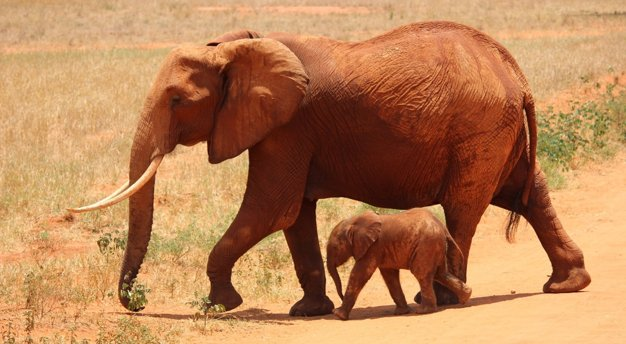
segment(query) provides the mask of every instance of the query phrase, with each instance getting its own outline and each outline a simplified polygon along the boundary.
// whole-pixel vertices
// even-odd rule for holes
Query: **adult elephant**
[[[454,273],[465,281],[467,259],[475,229],[489,203],[522,214],[534,228],[552,264],[553,273],[544,287],[544,292],[570,292],[580,290],[590,283],[581,251],[565,232],[550,202],[544,174],[535,166],[536,126],[533,102],[528,83],[512,56],[497,42],[475,29],[449,22],[429,22],[407,25],[360,43],[347,43],[324,38],[278,33],[261,38],[257,33],[246,31],[228,33],[205,46],[187,46],[174,49],[167,57],[147,97],[134,138],[130,161],[129,183],[114,194],[90,206],[72,210],[79,212],[104,207],[130,197],[128,242],[118,288],[135,278],[146,253],[152,227],[155,173],[162,158],[179,144],[191,145],[207,140],[209,162],[216,164],[249,150],[249,169],[246,193],[236,218],[209,254],[207,273],[211,283],[210,300],[232,310],[243,302],[231,283],[232,268],[239,257],[270,233],[283,229],[304,295],[291,309],[290,315],[317,315],[330,313],[334,306],[325,293],[325,274],[316,231],[316,201],[325,197],[347,197],[381,207],[404,209],[441,203],[449,229],[462,251],[466,261],[450,265],[463,267]],[[439,301],[455,302],[444,290],[438,290]],[[128,300],[120,294],[120,302],[128,308]]]

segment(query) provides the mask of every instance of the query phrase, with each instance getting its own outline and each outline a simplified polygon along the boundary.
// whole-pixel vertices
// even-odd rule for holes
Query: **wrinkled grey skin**
[[[437,308],[437,300],[433,286],[435,280],[456,294],[460,303],[465,303],[469,299],[472,289],[449,272],[446,257],[450,248],[450,255],[460,255],[459,261],[463,260],[461,251],[452,238],[445,226],[428,211],[418,208],[392,215],[379,215],[369,211],[341,222],[332,230],[327,247],[327,268],[337,288],[337,291],[343,302],[341,306],[332,311],[341,320],[347,320],[361,290],[378,267],[396,305],[395,315],[404,314],[410,312],[399,281],[399,269],[408,269],[418,280],[421,290],[421,302],[415,312],[422,314],[435,312]],[[343,265],[351,257],[355,257],[355,264],[351,272],[345,296],[342,293],[341,281],[336,267]]]

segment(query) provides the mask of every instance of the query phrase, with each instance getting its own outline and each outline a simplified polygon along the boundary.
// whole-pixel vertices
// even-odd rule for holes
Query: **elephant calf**
[[[457,277],[448,272],[447,263],[447,249],[450,247],[462,258],[454,261],[463,261],[461,252],[444,225],[428,211],[416,208],[393,215],[380,215],[369,211],[341,222],[332,230],[327,247],[327,268],[337,288],[337,292],[343,301],[341,307],[334,309],[333,313],[342,320],[347,320],[359,293],[378,267],[396,305],[395,314],[404,314],[410,312],[399,281],[399,269],[409,269],[419,282],[421,291],[421,302],[418,306],[417,313],[430,313],[437,310],[437,301],[432,282],[437,281],[455,293],[462,304],[468,301],[472,290]],[[355,258],[355,264],[351,272],[344,298],[337,268],[345,263],[351,255]]]

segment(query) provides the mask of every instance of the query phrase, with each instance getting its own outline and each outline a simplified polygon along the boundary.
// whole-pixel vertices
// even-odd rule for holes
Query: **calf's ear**
[[[353,255],[356,261],[357,260],[361,259],[367,252],[373,243],[377,241],[379,237],[382,225],[380,221],[376,220],[363,224],[358,223],[351,226],[348,237],[353,249]]]

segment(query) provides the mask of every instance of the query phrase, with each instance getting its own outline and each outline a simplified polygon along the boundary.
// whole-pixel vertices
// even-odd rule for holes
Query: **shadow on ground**
[[[470,299],[468,303],[464,305],[439,306],[438,312],[442,312],[451,309],[458,309],[462,308],[482,306],[500,302],[510,301],[510,300],[544,294],[540,292],[535,293],[527,293],[511,294],[487,296],[483,296]],[[376,319],[390,316],[394,316],[395,305],[387,305],[385,306],[380,306],[357,308],[353,309],[350,315],[350,320],[355,320]],[[415,310],[416,305],[415,303],[408,305]],[[409,314],[406,316],[421,316],[423,315]]]
[[[311,317],[292,317],[285,313],[272,313],[268,309],[256,308],[251,308],[242,310],[213,315],[209,318],[216,320],[234,320],[283,325],[292,325],[296,322],[326,319],[334,319],[334,315],[330,315]],[[527,293],[484,296],[473,298],[465,305],[440,306],[439,312],[449,309],[483,306],[495,303],[508,301],[521,298],[544,294],[540,292],[535,293]],[[379,306],[354,308],[349,316],[351,320],[376,319],[390,316],[394,316],[395,305],[385,305]],[[119,312],[117,314],[133,315],[139,317],[146,317],[167,319],[174,320],[192,320],[198,316],[191,314],[157,313],[141,313]],[[415,304],[411,304],[410,307],[415,308]]]

